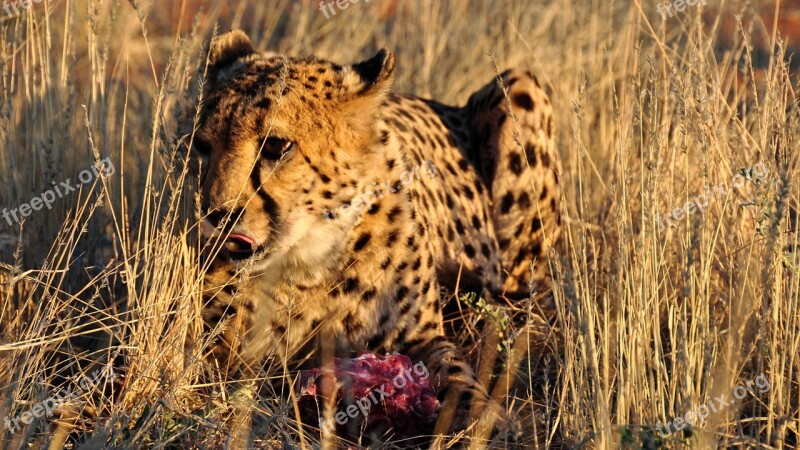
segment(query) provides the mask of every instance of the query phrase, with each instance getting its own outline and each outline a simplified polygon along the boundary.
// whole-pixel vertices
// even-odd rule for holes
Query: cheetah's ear
[[[349,97],[359,97],[367,95],[383,95],[391,89],[393,81],[393,74],[395,66],[395,57],[393,52],[386,48],[382,48],[376,55],[369,59],[344,68],[342,84]]]
[[[343,94],[340,105],[340,111],[347,117],[351,128],[356,134],[367,138],[373,135],[375,119],[380,106],[393,84],[393,73],[395,65],[394,53],[384,47],[375,56],[365,61],[342,68],[341,86]]]
[[[229,64],[242,57],[255,53],[250,39],[242,30],[234,30],[222,34],[213,39],[209,47],[208,62],[210,68],[219,69]]]

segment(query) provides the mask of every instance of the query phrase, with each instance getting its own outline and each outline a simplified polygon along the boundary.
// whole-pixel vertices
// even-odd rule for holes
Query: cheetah
[[[543,263],[546,251],[558,241],[561,221],[558,190],[558,161],[551,105],[539,82],[529,71],[508,70],[471,96],[463,108],[391,92],[396,56],[385,48],[363,62],[341,65],[315,58],[297,58],[255,51],[246,33],[233,30],[212,39],[203,73],[202,102],[194,119],[181,130],[200,189],[203,237],[221,247],[205,277],[203,320],[210,331],[225,323],[211,354],[218,364],[251,378],[268,356],[291,360],[310,348],[345,356],[361,351],[404,353],[426,365],[443,405],[441,416],[467,423],[493,410],[489,396],[454,343],[447,338],[443,324],[441,289],[465,289],[522,296],[547,277]],[[247,441],[249,430],[244,426],[231,432],[232,445]]]

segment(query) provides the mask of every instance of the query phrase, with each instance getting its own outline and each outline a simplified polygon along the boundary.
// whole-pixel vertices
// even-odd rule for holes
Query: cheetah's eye
[[[270,161],[277,161],[294,148],[295,144],[294,142],[288,140],[272,137],[262,139],[258,142],[262,143],[260,150],[261,157]]]

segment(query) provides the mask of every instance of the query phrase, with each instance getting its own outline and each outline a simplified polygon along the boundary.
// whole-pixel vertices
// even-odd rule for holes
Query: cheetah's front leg
[[[418,330],[410,335],[402,346],[403,352],[424,363],[431,375],[431,383],[436,390],[442,407],[434,432],[437,436],[453,431],[469,429],[472,436],[488,437],[492,429],[502,421],[503,411],[496,402],[492,401],[485,387],[480,383],[471,367],[465,362],[456,346],[445,337],[441,325],[437,331],[421,325]],[[469,427],[474,423],[476,427]]]

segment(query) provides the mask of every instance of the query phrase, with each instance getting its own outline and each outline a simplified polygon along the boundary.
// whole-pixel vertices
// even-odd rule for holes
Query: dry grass
[[[459,104],[493,76],[492,57],[499,67],[528,66],[549,88],[558,120],[567,234],[562,250],[549,261],[555,272],[556,313],[544,353],[539,345],[522,361],[516,391],[503,399],[523,434],[496,446],[630,448],[797,448],[800,414],[800,268],[796,212],[800,116],[797,103],[797,78],[784,62],[784,28],[761,20],[755,11],[775,6],[723,0],[723,6],[691,7],[664,23],[649,1],[495,1],[383,0],[354,4],[327,21],[312,1],[165,2],[54,0],[34,4],[22,17],[0,19],[0,207],[12,209],[110,155],[117,172],[54,203],[51,210],[34,211],[21,227],[0,220],[0,259],[14,268],[0,280],[0,416],[14,418],[33,407],[68,377],[111,363],[120,377],[70,404],[83,430],[70,438],[84,448],[217,448],[224,434],[219,427],[228,403],[224,378],[199,360],[202,349],[186,344],[201,332],[198,317],[202,272],[196,228],[197,199],[173,144],[174,110],[186,104],[203,43],[214,29],[244,28],[259,48],[294,54],[315,54],[341,62],[358,60],[385,45],[397,50],[397,89]],[[301,433],[285,384],[294,375],[279,364],[265,369],[255,428],[260,447],[313,445],[316,439],[306,423]],[[662,437],[654,426],[708,404],[763,374],[770,389],[753,388],[742,400],[715,410],[689,430]],[[728,192],[662,230],[657,218],[716,185]],[[41,420],[12,432],[4,428],[1,440],[10,449],[42,444],[51,438]],[[733,175],[762,161],[768,175],[731,188]],[[796,2],[783,2],[776,18],[788,17]],[[520,338],[514,346],[523,350],[529,342]]]

